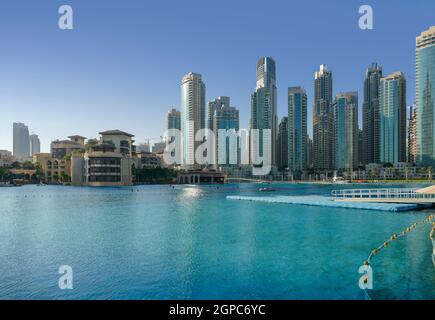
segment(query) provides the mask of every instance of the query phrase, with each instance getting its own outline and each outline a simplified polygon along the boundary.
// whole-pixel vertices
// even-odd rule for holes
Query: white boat
[[[272,192],[277,190],[273,188],[263,187],[265,188],[260,188],[259,191],[262,192]]]

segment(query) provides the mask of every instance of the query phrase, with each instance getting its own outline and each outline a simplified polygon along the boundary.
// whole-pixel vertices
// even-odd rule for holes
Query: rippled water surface
[[[41,187],[0,188],[0,299],[365,299],[358,285],[358,269],[372,248],[380,244],[393,233],[399,232],[409,225],[427,216],[431,211],[397,213],[226,200],[227,195],[260,195],[257,184],[231,184],[223,186],[142,186],[131,188],[84,188],[51,186]],[[418,227],[404,239],[397,241],[373,259],[374,289],[370,294],[373,299],[435,299],[435,269],[431,260],[432,246],[429,240],[430,224]],[[288,195],[329,194],[333,187],[325,185],[303,185],[277,184],[275,194]],[[73,269],[74,290],[59,290],[59,265],[70,265]]]

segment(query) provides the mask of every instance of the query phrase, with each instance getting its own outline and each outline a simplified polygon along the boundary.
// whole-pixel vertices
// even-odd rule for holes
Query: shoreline
[[[337,186],[365,186],[363,185],[371,186],[394,185],[404,185],[402,184],[419,186],[424,185],[432,185],[434,181],[420,180],[415,180],[411,181],[403,180],[374,181],[358,182],[342,182],[338,183],[323,181],[250,181],[237,181],[235,178],[233,181],[221,184],[216,183],[214,184],[191,184],[169,183],[170,182],[162,183],[147,183],[135,184],[123,186],[107,186],[110,187],[122,187],[129,188],[127,187],[148,186],[206,186],[215,185],[220,186],[235,184],[257,184],[261,185],[276,184],[301,185],[314,185]],[[37,186],[41,186],[40,184],[36,183],[28,183],[24,184],[15,185],[9,184],[0,184],[0,188],[7,187]],[[83,187],[79,185],[63,184],[44,184],[43,186],[57,186],[62,187],[64,186]]]

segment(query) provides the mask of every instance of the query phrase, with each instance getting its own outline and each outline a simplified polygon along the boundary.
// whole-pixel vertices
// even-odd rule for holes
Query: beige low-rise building
[[[40,165],[43,174],[42,179],[45,183],[66,183],[70,182],[71,178],[71,161],[64,159],[59,159],[54,157],[49,153],[37,153],[32,156],[32,163]]]
[[[59,159],[63,159],[70,156],[74,153],[84,153],[85,149],[85,137],[75,135],[69,136],[69,140],[56,140],[51,143],[51,153],[54,158]]]
[[[121,153],[117,152],[116,147],[110,143],[101,143],[92,146],[89,151],[82,156],[80,155],[72,155],[71,161],[72,173],[72,179],[71,181],[73,185],[102,186],[127,186],[132,184],[132,166],[133,162],[131,157]]]
[[[107,143],[115,145],[115,152],[122,153],[120,154],[132,156],[133,150],[133,145],[134,141],[133,139],[134,135],[128,133],[117,129],[115,130],[111,130],[100,132],[101,138],[101,143]]]
[[[158,154],[150,152],[141,152],[136,155],[135,167],[139,169],[148,168],[156,168],[163,167],[163,163],[162,154]]]
[[[15,161],[15,159],[10,151],[6,150],[0,150],[0,167],[9,166]]]
[[[101,139],[95,144],[91,146],[85,151],[85,139],[87,138],[77,135],[67,137],[71,140],[57,140],[52,142],[51,147],[52,153],[38,153],[33,156],[33,163],[40,165],[43,173],[43,180],[47,183],[69,183],[80,186],[127,186],[132,184],[133,150],[133,135],[117,130],[101,131]]]

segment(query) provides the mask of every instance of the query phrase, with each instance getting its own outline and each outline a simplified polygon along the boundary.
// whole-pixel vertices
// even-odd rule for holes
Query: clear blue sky
[[[325,63],[333,71],[334,92],[359,90],[360,107],[362,103],[362,89],[365,69],[373,61],[381,63],[385,74],[402,70],[408,79],[408,105],[414,101],[415,36],[435,23],[435,0],[331,1],[289,1],[236,1],[183,0],[169,1],[98,0],[86,1],[37,1],[5,0],[0,3],[0,149],[12,149],[12,122],[19,121],[26,123],[31,131],[40,135],[43,151],[49,151],[49,141],[75,134],[96,138],[99,131],[116,128],[135,133],[137,142],[160,136],[164,130],[166,113],[169,108],[180,104],[180,78],[189,71],[201,73],[206,84],[208,101],[219,95],[231,96],[232,104],[240,109],[241,126],[247,128],[249,121],[250,93],[255,89],[255,66],[259,56],[272,56],[277,63],[278,110],[280,118],[286,114],[286,87],[301,85],[307,89],[309,110],[309,131],[311,132],[313,76],[320,64]],[[63,4],[71,4],[74,10],[74,31],[62,31],[58,29],[58,7]],[[358,9],[361,4],[370,4],[374,11],[374,30],[364,32],[358,28]]]

